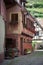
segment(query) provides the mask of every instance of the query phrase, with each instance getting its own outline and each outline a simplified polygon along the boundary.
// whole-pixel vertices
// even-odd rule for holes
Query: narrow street
[[[43,0],[0,0],[0,65],[43,65]]]
[[[26,55],[19,57],[17,57],[11,60],[4,60],[6,61],[1,64],[0,65],[43,65],[43,51],[41,51],[37,52],[39,51],[35,52],[31,54]]]

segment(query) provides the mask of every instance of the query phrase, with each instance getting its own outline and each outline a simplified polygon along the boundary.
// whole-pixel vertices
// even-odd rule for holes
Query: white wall
[[[4,52],[4,46],[5,34],[5,24],[3,19],[1,15],[0,16],[0,53]]]
[[[20,3],[20,0],[15,0],[19,3]]]

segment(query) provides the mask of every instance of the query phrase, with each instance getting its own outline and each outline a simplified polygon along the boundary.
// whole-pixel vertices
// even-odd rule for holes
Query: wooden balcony
[[[34,35],[34,33],[29,30],[28,30],[25,28],[24,27],[22,32],[25,34],[30,35],[28,36],[33,37]]]
[[[33,24],[31,26],[30,23],[26,23],[26,25],[24,21],[23,23],[23,28],[27,28],[26,29],[31,31],[31,32],[35,33],[35,28]]]
[[[14,21],[13,23],[12,21],[9,23],[10,25],[16,27],[14,26],[18,25],[18,21]]]
[[[35,27],[33,26],[28,26],[30,25],[26,26],[26,30],[27,29],[33,32],[34,34],[35,32]]]

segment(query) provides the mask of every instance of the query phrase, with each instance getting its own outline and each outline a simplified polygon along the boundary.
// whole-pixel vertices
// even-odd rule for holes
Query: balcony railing
[[[27,25],[23,23],[23,27],[34,32],[35,32],[35,27],[32,25],[27,24]]]
[[[11,21],[10,24],[12,26],[14,26],[18,24],[18,21]]]

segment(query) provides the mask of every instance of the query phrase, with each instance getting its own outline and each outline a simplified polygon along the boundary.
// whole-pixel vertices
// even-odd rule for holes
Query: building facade
[[[5,38],[4,49],[8,50],[10,48],[17,48],[19,51],[19,55],[23,55],[24,53],[25,48],[26,49],[30,49],[32,52],[32,45],[31,42],[32,44],[32,39],[35,33],[35,29],[34,24],[35,19],[32,17],[30,13],[28,13],[24,6],[25,6],[26,1],[24,0],[16,0],[18,1],[12,0],[7,1],[9,0],[0,0],[1,2],[1,16],[2,16],[5,23]]]

